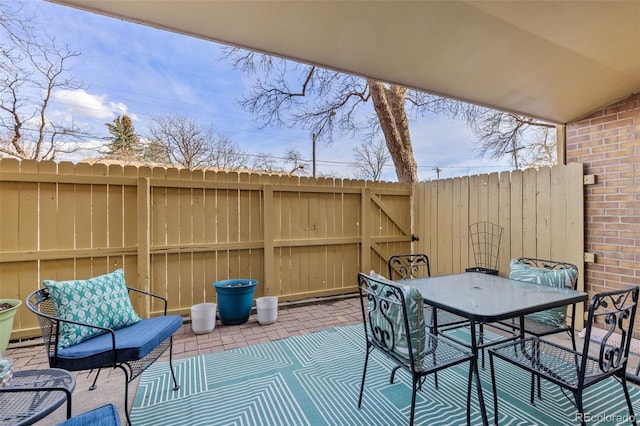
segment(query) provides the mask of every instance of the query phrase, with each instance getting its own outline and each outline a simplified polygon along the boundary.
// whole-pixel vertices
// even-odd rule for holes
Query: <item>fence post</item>
[[[150,179],[147,177],[139,177],[137,184],[137,219],[138,247],[137,251],[138,267],[138,286],[145,291],[150,291],[150,243],[151,239],[150,206]],[[149,317],[151,309],[149,298],[144,298],[145,302],[142,306],[142,313],[143,317]]]
[[[369,272],[371,269],[371,231],[370,227],[371,219],[371,188],[366,188],[366,187],[361,190],[361,212],[360,223],[361,251],[360,255],[361,259],[361,272]]]
[[[263,188],[264,210],[263,220],[264,220],[263,228],[264,260],[264,296],[277,295],[274,288],[275,273],[274,269],[275,265],[274,242],[273,233],[274,216],[273,207],[274,203],[273,198],[273,185],[264,185]]]

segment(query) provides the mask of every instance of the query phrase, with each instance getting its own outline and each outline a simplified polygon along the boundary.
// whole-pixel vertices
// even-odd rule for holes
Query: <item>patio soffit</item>
[[[61,4],[179,33],[271,54],[336,70],[377,79],[464,101],[560,123],[572,122],[595,110],[640,91],[640,1],[272,1],[136,0],[48,0]]]

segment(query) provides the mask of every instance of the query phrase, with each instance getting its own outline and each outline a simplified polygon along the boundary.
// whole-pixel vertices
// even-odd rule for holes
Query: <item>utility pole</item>
[[[313,132],[312,137],[312,172],[313,178],[316,178],[316,144],[317,134]]]
[[[437,167],[432,170],[436,171],[437,176],[437,180],[439,180],[440,176],[440,171],[441,173],[442,169],[436,166]]]
[[[317,132],[312,134],[312,172],[313,178],[316,178],[316,142],[317,138],[323,130],[326,124],[336,115],[335,111],[331,111],[326,119],[322,124],[322,125]]]
[[[505,153],[510,154],[513,156],[515,170],[519,170],[518,153],[521,149],[524,149],[524,147],[514,147],[514,148],[510,150],[506,150]]]

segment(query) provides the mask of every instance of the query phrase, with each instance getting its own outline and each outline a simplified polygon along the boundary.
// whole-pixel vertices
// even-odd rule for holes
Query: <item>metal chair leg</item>
[[[123,372],[125,377],[125,402],[124,406],[126,419],[129,426],[131,426],[131,421],[129,412],[128,401],[128,387],[130,379],[129,378],[129,372],[125,366],[121,364],[117,365],[117,367],[121,369],[122,369]]]
[[[390,378],[390,384],[393,384],[395,377],[396,372],[401,368],[401,366],[397,366],[393,368]]]
[[[489,353],[490,370],[492,386],[493,400],[494,424],[498,426],[498,399],[496,381],[493,354]]]
[[[361,385],[358,403],[358,408],[361,408],[361,406],[363,395],[365,380],[367,367],[368,365],[368,360],[371,348],[370,346],[369,346],[366,351],[365,360],[363,371],[362,379],[361,381]]]
[[[469,367],[467,393],[467,414],[466,412],[467,420],[467,425],[470,426],[471,424],[471,397],[473,374],[473,366],[470,361]]]
[[[174,384],[173,390],[176,391],[180,389],[180,385],[178,385],[174,369],[172,362],[172,356],[173,340],[173,336],[170,337],[171,340],[169,350],[169,363],[172,376]]]
[[[420,377],[414,376],[412,380],[412,397],[410,413],[410,418],[409,425],[412,426],[414,423],[415,411],[416,397],[419,378]]]
[[[96,389],[97,387],[97,380],[99,375],[101,371],[101,368],[99,368],[97,372],[93,382],[91,386],[89,388],[91,391]]]
[[[632,419],[632,424],[635,426],[637,425],[636,419],[631,401],[630,396],[627,385],[626,376],[623,372],[620,382],[622,386],[624,391],[625,397],[629,411],[629,418]]]
[[[582,391],[579,391],[573,395],[576,401],[576,406],[578,410],[578,415],[580,419],[580,422],[582,426],[586,426],[586,422],[584,420],[585,417],[583,404],[582,397]]]

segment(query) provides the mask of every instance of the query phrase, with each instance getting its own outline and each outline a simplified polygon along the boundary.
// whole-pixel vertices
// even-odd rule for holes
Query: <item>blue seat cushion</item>
[[[182,326],[182,317],[178,315],[171,315],[145,319],[132,325],[115,331],[116,341],[116,363],[142,359]],[[51,365],[71,371],[76,371],[95,368],[113,362],[112,340],[110,332],[92,338],[67,348],[58,350],[58,357]]]
[[[57,425],[59,426],[120,426],[121,424],[119,414],[117,408],[112,404],[108,404],[92,410],[73,417]]]

